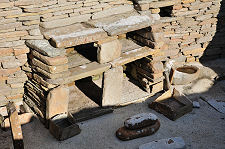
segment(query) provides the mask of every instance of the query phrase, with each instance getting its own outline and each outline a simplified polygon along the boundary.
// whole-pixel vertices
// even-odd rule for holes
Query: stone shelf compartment
[[[153,54],[157,51],[154,49],[152,49],[146,46],[143,46],[139,45],[130,39],[120,39],[119,41],[121,42],[122,46],[122,53],[120,57],[119,58],[114,60],[115,61],[110,62],[113,68],[114,67],[121,66],[134,61]]]

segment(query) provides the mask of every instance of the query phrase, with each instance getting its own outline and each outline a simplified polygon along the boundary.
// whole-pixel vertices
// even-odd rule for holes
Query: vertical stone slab
[[[120,57],[121,53],[122,45],[119,40],[115,39],[117,40],[108,41],[103,43],[98,43],[97,58],[98,62],[100,63],[104,63],[109,62],[115,59]]]
[[[123,103],[121,96],[122,96],[123,78],[123,70],[122,66],[121,66],[114,68],[110,69],[104,73],[103,84],[103,93],[102,102],[102,106],[113,106],[118,105],[122,103]]]
[[[50,91],[47,97],[46,106],[46,118],[47,120],[58,114],[67,113],[68,109],[69,95],[69,88],[66,86],[59,86]]]

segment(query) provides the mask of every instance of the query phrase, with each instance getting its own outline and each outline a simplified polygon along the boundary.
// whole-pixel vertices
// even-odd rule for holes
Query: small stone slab
[[[132,12],[130,13],[126,13],[103,18],[94,20],[85,23],[92,25],[91,26],[104,29],[108,34],[110,36],[118,35],[122,34],[136,30],[148,27],[153,23],[154,23],[154,19],[151,16],[147,15],[141,15],[136,12]]]
[[[44,70],[50,73],[59,73],[63,72],[68,71],[68,65],[67,64],[55,66],[50,66],[43,63],[37,59],[35,58],[32,59],[32,64],[38,67],[39,67]]]
[[[182,137],[172,137],[174,138],[163,139],[155,141],[150,142],[142,145],[138,147],[140,148],[138,149],[185,149],[186,147],[185,143]]]
[[[73,68],[78,66],[86,64],[92,62],[78,53],[74,53],[76,54],[69,54],[68,56],[68,60],[69,68]]]
[[[149,47],[142,47],[133,42],[131,45],[131,43],[126,46],[126,44],[122,44],[123,46],[122,51],[127,51],[123,53],[122,53],[120,58],[117,59],[109,63],[113,64],[112,65],[112,67],[115,67],[123,65],[139,59],[140,59],[149,55],[153,55],[156,51],[156,50],[148,48]],[[140,47],[136,49],[132,49],[132,44],[134,48],[138,47]],[[126,50],[127,48],[131,49],[130,51]],[[121,41],[124,42],[124,41],[125,40]]]
[[[145,127],[141,129],[130,130],[125,127],[123,127],[119,128],[116,132],[116,136],[121,140],[126,141],[142,137],[148,136],[153,134],[158,131],[159,127],[160,129],[160,123],[158,119],[155,124]]]
[[[163,1],[152,2],[149,4],[149,8],[158,8],[162,7],[171,6],[176,4],[180,2],[180,0],[161,0]]]
[[[134,9],[132,5],[118,5],[118,6],[107,9],[105,9],[102,11],[97,12],[92,15],[92,19],[97,19],[107,17],[111,17],[111,15],[113,15],[129,12],[134,10]]]
[[[124,125],[127,129],[138,129],[148,126],[155,124],[158,119],[158,118],[155,114],[151,113],[142,113],[132,116],[129,118],[125,120]]]
[[[54,84],[67,84],[75,81],[84,78],[95,75],[100,74],[103,72],[104,72],[109,69],[110,69],[111,65],[109,64],[100,64],[96,62],[94,62],[87,64],[83,65],[73,68],[69,69],[70,75],[69,77],[63,77],[56,79],[49,79],[45,80],[49,83]]]
[[[58,73],[50,73],[39,67],[35,66],[35,68],[37,71],[38,72],[42,74],[48,78],[51,79],[55,79],[63,77],[67,77],[71,74],[70,73],[69,71],[66,71]]]
[[[27,46],[37,51],[46,56],[52,57],[61,56],[65,55],[66,52],[65,49],[61,49],[52,47],[47,40],[27,40],[26,43]]]
[[[68,60],[66,56],[61,56],[51,57],[45,56],[34,50],[31,51],[31,52],[34,57],[35,57],[44,63],[48,65],[54,66],[56,65],[60,65],[67,64],[68,62]]]
[[[64,27],[56,28],[49,30],[43,32],[45,38],[47,39],[51,39],[51,44],[55,47],[70,47],[83,44],[94,42],[107,37],[107,35],[103,29],[99,28],[93,28],[89,26],[81,24],[74,24],[72,25],[66,26]]]
[[[103,87],[102,102],[102,106],[116,106],[124,103],[124,100],[122,98],[123,80],[123,68],[122,66],[118,66],[120,67],[112,68],[104,72],[103,82],[102,89]]]

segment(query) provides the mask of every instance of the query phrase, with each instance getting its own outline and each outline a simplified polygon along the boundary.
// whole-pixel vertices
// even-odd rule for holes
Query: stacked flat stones
[[[188,62],[199,61],[200,58],[205,59],[210,59],[224,57],[224,48],[225,43],[220,40],[220,36],[224,34],[222,30],[224,26],[222,16],[224,16],[224,1],[220,0],[173,0],[169,1],[165,0],[164,1],[140,0],[135,0],[138,6],[138,9],[142,11],[150,11],[155,14],[162,12],[162,10],[169,12],[167,9],[170,9],[171,13],[166,16],[162,17],[159,22],[152,26],[151,25],[153,33],[164,32],[165,41],[167,44],[167,49],[163,50],[164,56],[161,56],[161,59],[173,59],[177,61]],[[166,7],[170,5],[170,8]]]
[[[133,116],[125,120],[124,125],[125,126],[120,128],[116,131],[116,135],[119,139],[124,141],[131,140],[136,138],[148,136],[154,134],[157,130],[158,132],[159,126],[160,128],[160,123],[156,115],[155,115],[151,113],[142,113]]]
[[[225,35],[222,30],[225,24],[222,21],[222,17],[224,13],[224,1],[206,0],[174,0],[170,1],[164,0],[165,1],[143,0],[135,0],[136,9],[144,12],[149,11],[153,14],[159,14],[164,11],[168,12],[167,16],[161,16],[160,20],[149,28],[140,30],[133,33],[131,38],[143,44],[159,49],[159,51],[151,56],[138,61],[133,66],[132,76],[137,79],[145,90],[153,94],[162,90],[163,88],[163,71],[164,73],[163,63],[172,60],[178,64],[181,63],[199,61],[199,59],[210,59],[224,57],[225,52],[223,51],[225,44],[220,39],[221,35]],[[218,14],[220,10],[220,14]]]

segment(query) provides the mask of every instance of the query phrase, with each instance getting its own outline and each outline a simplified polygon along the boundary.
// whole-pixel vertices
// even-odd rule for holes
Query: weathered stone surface
[[[51,57],[45,56],[34,50],[32,50],[31,53],[32,53],[34,57],[38,58],[39,60],[48,65],[54,66],[58,65],[62,65],[68,63],[68,60],[66,56],[61,56]]]
[[[49,119],[58,114],[60,114],[67,113],[68,109],[69,97],[69,88],[66,86],[59,86],[59,87],[52,89],[49,93],[47,97],[46,106],[46,119]]]
[[[125,39],[123,39],[119,41],[122,43],[122,52],[121,57],[109,63],[113,64],[112,65],[112,67],[122,66],[123,65],[131,62],[142,58],[155,53],[157,51],[152,49],[151,49],[147,47],[142,47],[133,42],[133,41]]]
[[[152,8],[158,8],[163,7],[170,6],[174,5],[180,1],[178,0],[165,0],[167,1],[163,0],[165,1],[159,1],[150,3],[149,7]]]
[[[26,45],[35,50],[46,56],[52,57],[65,55],[65,49],[60,49],[52,47],[47,40],[27,40],[26,43]]]
[[[122,14],[111,16],[110,18],[108,17],[90,21],[85,23],[92,25],[92,26],[104,29],[108,34],[108,35],[112,36],[121,34],[136,30],[148,27],[155,21],[153,18],[153,17],[146,15],[141,15],[135,12],[130,13]]]
[[[139,129],[155,124],[158,119],[156,115],[152,113],[143,113],[139,114],[132,116],[125,120],[124,125],[127,129],[131,129],[131,130],[135,129]]]
[[[122,98],[123,77],[123,70],[122,66],[118,66],[120,67],[110,69],[104,73],[103,88],[102,102],[102,106],[113,106],[118,105],[123,103],[121,96]]]
[[[93,14],[92,19],[97,19],[107,17],[113,15],[124,13],[131,11],[135,10],[134,9],[132,5],[121,5],[121,6],[110,8],[103,11],[98,12]]]
[[[82,15],[71,17],[60,19],[47,22],[41,22],[40,25],[41,26],[44,28],[52,28],[65,26],[70,25],[76,23],[83,22],[89,20],[91,16],[91,14],[85,14],[83,15]]]
[[[58,73],[50,73],[41,68],[40,68],[36,66],[35,67],[35,68],[38,72],[42,74],[46,77],[50,79],[55,79],[64,77],[68,77],[70,74],[70,72],[68,71],[66,71]]]
[[[164,81],[160,82],[151,86],[150,89],[151,87],[150,93],[154,94],[163,90],[163,82]]]
[[[68,56],[68,62],[69,68],[73,68],[76,67],[90,63],[92,62],[86,58],[78,53],[75,53],[73,54],[66,55]]]
[[[158,131],[159,127],[160,127],[160,123],[158,119],[155,124],[145,127],[141,129],[137,129],[133,130],[126,129],[126,127],[122,127],[117,130],[116,132],[116,136],[121,140],[126,141],[142,137],[148,136],[153,134]]]
[[[69,69],[70,76],[66,76],[55,79],[46,79],[47,82],[53,84],[67,84],[75,81],[84,78],[99,74],[103,73],[103,72],[108,70],[111,66],[110,64],[100,64],[96,62],[91,62],[93,63],[86,64],[73,68]]]
[[[103,39],[108,36],[107,35],[103,29],[97,28],[92,28],[83,26],[85,25],[79,24],[74,24],[69,26],[58,28],[53,29],[43,32],[43,33],[46,39],[51,39],[51,43],[56,47],[70,47],[82,44],[98,41],[98,40]]]
[[[122,46],[119,40],[114,40],[107,42],[99,44],[98,43],[97,59],[99,63],[105,63],[113,60],[120,57],[121,53]]]
[[[140,149],[185,149],[186,147],[185,143],[182,137],[172,137],[174,138],[163,139],[155,141],[150,142],[142,145],[138,148]]]
[[[159,49],[160,47],[161,46],[163,45],[161,44],[162,45],[157,45],[157,43],[152,41],[153,40],[151,40],[144,38],[141,36],[137,34],[134,34],[130,37],[139,43],[141,43],[141,44],[146,46],[152,49]]]
[[[34,58],[32,60],[32,64],[43,69],[44,70],[50,73],[58,73],[66,71],[68,71],[68,65],[67,64],[54,66],[49,66]]]

